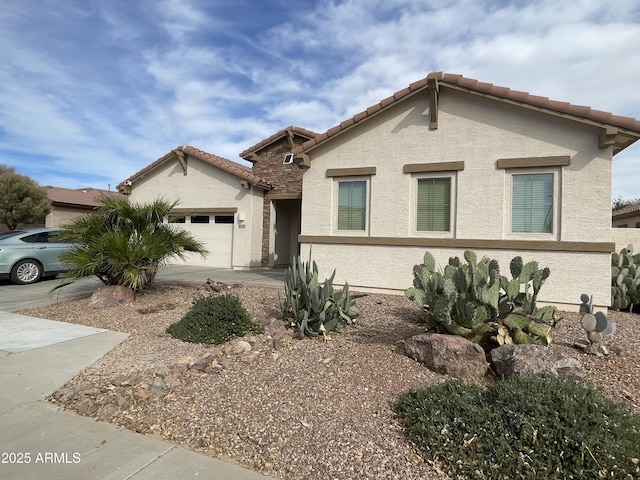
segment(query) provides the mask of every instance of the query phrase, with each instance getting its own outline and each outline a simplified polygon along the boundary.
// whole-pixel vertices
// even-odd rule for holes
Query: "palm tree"
[[[164,218],[179,202],[169,202],[161,198],[147,204],[130,203],[127,199],[104,195],[99,198],[101,205],[96,211],[78,218],[70,223],[63,226],[58,238],[62,241],[74,243],[74,246],[62,254],[59,259],[69,270],[67,276],[71,279],[69,283],[80,278],[95,276],[106,285],[120,285],[128,287],[137,292],[144,290],[151,285],[159,268],[175,258],[184,259],[188,251],[205,256],[207,252],[202,243],[197,240],[189,233],[172,224],[163,223]]]

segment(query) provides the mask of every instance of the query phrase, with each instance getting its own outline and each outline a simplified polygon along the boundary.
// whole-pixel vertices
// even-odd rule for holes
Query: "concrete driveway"
[[[77,282],[52,292],[52,290],[62,282],[61,278],[46,280],[30,285],[13,285],[8,281],[0,280],[0,311],[13,311],[32,306],[90,295],[103,284],[93,277],[77,281]],[[284,287],[284,270],[252,270],[248,271],[216,268],[177,265],[171,265],[160,270],[156,278],[156,283],[180,282],[191,283],[203,283],[209,278],[227,284],[240,283],[278,287]]]

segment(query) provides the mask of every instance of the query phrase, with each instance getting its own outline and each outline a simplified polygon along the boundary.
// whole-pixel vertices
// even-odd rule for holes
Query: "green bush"
[[[324,335],[329,332],[351,324],[359,314],[359,310],[356,305],[356,300],[365,294],[350,294],[349,286],[346,282],[341,290],[334,291],[333,282],[336,271],[321,285],[318,280],[318,268],[316,262],[304,262],[298,257],[294,257],[292,264],[285,273],[285,297],[281,307],[283,317],[289,320],[293,326],[298,327],[298,337]]]
[[[531,479],[606,478],[625,479],[640,478],[638,440],[640,436],[640,415],[631,411],[626,405],[616,403],[605,397],[591,385],[583,385],[573,378],[552,376],[546,379],[531,375],[515,376],[486,387],[455,380],[445,382],[433,387],[409,391],[402,395],[395,408],[406,427],[408,434],[430,459],[437,460],[446,472],[455,479]]]
[[[248,332],[263,333],[263,329],[252,322],[248,313],[237,296],[227,294],[218,296],[195,299],[190,309],[181,320],[169,326],[166,331],[174,337],[187,342],[221,344],[233,338],[243,336]]]

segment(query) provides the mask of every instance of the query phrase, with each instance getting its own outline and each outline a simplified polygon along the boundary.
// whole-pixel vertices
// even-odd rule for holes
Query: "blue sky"
[[[44,185],[72,188],[114,186],[178,145],[188,144],[238,162],[240,152],[290,124],[322,132],[434,71],[443,71],[640,119],[640,5],[630,0],[515,1],[451,0],[23,0],[3,3],[0,16],[0,161]],[[614,158],[613,196],[640,198],[640,141]]]

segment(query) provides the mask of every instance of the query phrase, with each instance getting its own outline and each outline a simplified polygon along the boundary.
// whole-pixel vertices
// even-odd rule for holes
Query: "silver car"
[[[15,284],[29,284],[34,283],[46,276],[51,276],[68,271],[58,261],[58,255],[72,244],[57,242],[55,238],[55,232],[60,229],[50,228],[35,228],[37,229],[14,230],[0,234],[0,278],[8,278]]]

